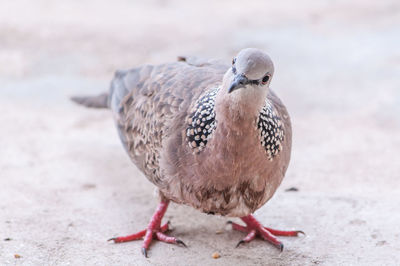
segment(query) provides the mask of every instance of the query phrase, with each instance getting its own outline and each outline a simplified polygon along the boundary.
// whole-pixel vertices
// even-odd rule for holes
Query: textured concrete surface
[[[400,5],[398,1],[242,1],[104,1],[2,0],[0,7],[0,265],[314,265],[398,265],[400,261],[400,64]],[[150,258],[146,259],[140,253],[140,241],[117,245],[106,242],[109,237],[131,233],[144,228],[157,203],[153,193],[154,188],[129,161],[120,144],[109,112],[83,109],[69,102],[68,96],[78,94],[93,94],[107,90],[112,71],[146,63],[159,63],[175,59],[176,55],[191,54],[221,58],[229,62],[234,54],[243,47],[257,47],[267,50],[276,64],[276,74],[271,85],[285,102],[292,116],[294,128],[294,143],[292,161],[285,180],[273,199],[255,214],[266,225],[282,229],[299,228],[307,233],[306,237],[282,239],[286,249],[281,253],[270,245],[259,240],[235,249],[236,242],[244,236],[225,227],[226,218],[208,216],[184,206],[171,205],[166,217],[174,227],[172,234],[184,240],[189,245],[187,249],[155,242],[151,247]],[[212,259],[211,254],[216,251],[222,255],[219,259]],[[284,192],[291,187],[297,187],[299,192]]]

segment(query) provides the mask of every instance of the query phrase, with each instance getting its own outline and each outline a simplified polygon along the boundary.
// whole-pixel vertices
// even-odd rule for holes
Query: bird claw
[[[114,243],[120,243],[142,239],[143,239],[143,243],[141,251],[146,258],[148,257],[147,251],[153,239],[157,239],[162,242],[183,245],[181,246],[187,247],[184,242],[174,237],[171,237],[163,233],[169,230],[170,221],[161,226],[160,226],[162,218],[166,212],[169,202],[170,201],[161,201],[156,211],[153,215],[147,228],[141,231],[131,235],[111,238],[107,241],[114,241]]]
[[[182,240],[178,239],[176,239],[176,244],[181,245],[187,248],[187,246]]]
[[[165,231],[161,231],[164,232],[169,232],[174,231],[174,228],[172,227],[171,226],[172,223],[168,220],[166,224],[166,228]]]
[[[263,227],[252,215],[250,215],[240,218],[246,223],[246,227],[230,221],[226,222],[232,225],[233,230],[235,230],[243,232],[248,233],[246,237],[237,243],[236,247],[239,247],[241,244],[250,242],[257,236],[258,236],[271,243],[275,246],[282,252],[285,246],[275,237],[278,236],[298,236],[298,234],[306,234],[302,231],[284,231],[273,229],[267,227]]]
[[[143,247],[141,250],[142,250],[142,254],[147,258],[148,257],[147,254],[147,249]]]
[[[241,240],[237,243],[236,248],[237,248],[242,244],[246,242],[243,240]]]
[[[300,230],[296,231],[298,233],[296,234],[301,234],[305,236],[306,236],[305,232],[304,232]]]
[[[107,242],[112,241],[116,242],[115,241],[116,238],[114,237],[115,238],[111,238],[107,240]]]

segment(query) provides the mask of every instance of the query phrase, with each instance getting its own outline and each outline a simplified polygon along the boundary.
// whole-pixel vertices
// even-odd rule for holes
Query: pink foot
[[[144,238],[142,248],[142,252],[145,257],[147,257],[147,251],[149,247],[152,240],[155,239],[167,243],[180,244],[186,247],[186,245],[180,240],[174,237],[171,237],[164,234],[169,228],[169,222],[161,226],[161,221],[168,207],[169,201],[161,201],[156,211],[152,217],[148,226],[146,229],[134,234],[122,237],[117,237],[109,239],[108,241],[114,241],[114,243],[120,243],[132,241],[137,240]]]
[[[230,221],[227,223],[231,223],[233,229],[239,231],[243,232],[248,233],[246,237],[239,241],[236,247],[237,247],[243,243],[247,243],[253,240],[256,236],[260,236],[260,237],[274,245],[282,251],[284,246],[275,236],[298,236],[298,234],[305,234],[301,231],[285,231],[277,230],[262,226],[252,215],[248,215],[240,218],[245,222],[247,226],[243,226]]]

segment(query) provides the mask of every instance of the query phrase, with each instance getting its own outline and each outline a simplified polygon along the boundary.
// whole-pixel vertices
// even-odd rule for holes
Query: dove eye
[[[236,58],[233,58],[232,61],[232,65],[234,65],[236,61]]]
[[[268,81],[270,77],[271,76],[267,75],[263,77],[262,82],[264,84],[266,84]]]

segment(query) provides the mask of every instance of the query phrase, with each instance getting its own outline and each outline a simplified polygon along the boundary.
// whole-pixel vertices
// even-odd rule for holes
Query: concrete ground
[[[396,0],[370,1],[359,0],[353,1],[203,1],[165,0],[139,1],[117,0],[53,1],[1,0],[0,8],[0,265],[322,265],[400,265],[400,257],[400,3]],[[132,233],[145,227],[158,202],[153,194],[154,188],[131,163],[120,145],[110,113],[106,110],[88,110],[72,104],[67,97],[78,94],[95,94],[106,90],[115,69],[123,69],[146,63],[159,63],[174,60],[177,55],[197,55],[222,58],[228,62],[243,47],[259,47],[269,52],[277,69],[271,85],[281,97],[291,113],[294,129],[294,142],[292,160],[284,182],[272,200],[255,214],[266,225],[283,229],[297,228],[306,231],[307,237],[282,238],[286,249],[281,253],[269,244],[258,240],[235,249],[236,242],[244,236],[225,225],[227,218],[207,216],[188,207],[172,204],[166,215],[175,229],[171,233],[188,243],[188,249],[156,242],[152,245],[147,259],[140,254],[140,241],[117,245],[105,241],[110,237]],[[212,252],[220,252],[220,259],[212,259]],[[285,192],[290,187],[298,187],[298,192]]]

